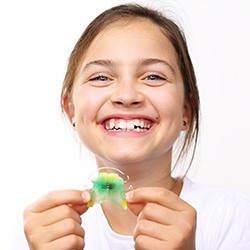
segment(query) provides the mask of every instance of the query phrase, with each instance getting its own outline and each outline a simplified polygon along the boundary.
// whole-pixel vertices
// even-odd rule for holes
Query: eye
[[[102,75],[98,75],[98,76],[90,78],[89,81],[103,81],[101,82],[106,81],[111,80],[106,76]]]
[[[147,75],[142,79],[144,83],[145,84],[149,86],[159,86],[163,85],[166,81],[167,79],[165,77],[158,74],[149,74]]]
[[[90,85],[96,87],[105,87],[110,85],[113,81],[114,80],[110,77],[106,75],[102,74],[97,74],[99,75],[94,75],[89,78],[89,80],[88,80]]]
[[[144,79],[152,81],[161,80],[167,80],[165,78],[155,74],[151,74],[153,75],[149,75]]]

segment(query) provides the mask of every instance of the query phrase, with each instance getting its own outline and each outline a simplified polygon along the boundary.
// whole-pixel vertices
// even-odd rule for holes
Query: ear
[[[75,110],[74,105],[71,99],[68,95],[66,95],[63,97],[62,104],[63,109],[67,116],[71,124],[74,124],[75,122]]]
[[[183,116],[181,130],[184,131],[188,129],[190,124],[192,120],[192,113],[191,106],[186,100],[183,107]]]

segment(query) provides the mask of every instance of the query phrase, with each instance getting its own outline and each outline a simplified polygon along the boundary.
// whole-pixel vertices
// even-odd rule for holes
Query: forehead
[[[84,56],[83,61],[87,61],[95,59],[100,59],[115,56],[117,60],[121,56],[126,55],[127,60],[134,57],[144,57],[152,58],[167,59],[171,64],[176,64],[177,60],[175,49],[170,41],[159,26],[155,24],[151,21],[146,19],[141,19],[135,20],[124,20],[113,23],[108,26],[97,35],[91,43]]]
[[[133,41],[133,40],[146,38],[154,40],[159,40],[157,41],[162,42],[165,44],[172,44],[169,40],[164,34],[162,30],[159,26],[155,24],[151,21],[147,19],[144,19],[140,18],[142,19],[132,20],[125,20],[117,21],[109,25],[97,35],[91,44],[92,46],[101,39],[102,40],[123,39],[129,40]],[[143,40],[140,41],[143,42]],[[119,45],[118,43],[117,46]]]

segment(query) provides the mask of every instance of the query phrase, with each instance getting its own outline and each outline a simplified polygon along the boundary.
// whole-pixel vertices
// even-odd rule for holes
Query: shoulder
[[[230,190],[207,185],[199,184],[191,182],[187,177],[184,181],[183,189],[180,197],[196,209],[197,213],[197,239],[198,249],[242,249],[240,250],[250,249],[250,241],[249,237],[250,233],[250,198],[244,194]]]
[[[210,207],[210,209],[222,207],[244,209],[250,210],[250,197],[242,193],[238,192],[228,189],[221,188],[209,185],[194,183],[189,178],[185,178],[182,191],[180,197],[191,205],[193,205],[198,208]]]

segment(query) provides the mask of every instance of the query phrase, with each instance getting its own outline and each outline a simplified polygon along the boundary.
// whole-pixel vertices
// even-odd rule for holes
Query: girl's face
[[[155,24],[146,20],[127,23],[120,22],[108,27],[94,39],[85,56],[75,79],[72,100],[73,107],[68,115],[76,125],[76,130],[81,140],[97,157],[99,164],[113,166],[120,164],[133,164],[146,163],[158,160],[164,161],[171,158],[171,149],[181,130],[184,130],[183,120],[188,121],[190,113],[189,106],[185,104],[183,81],[178,66],[175,51],[172,45]]]

